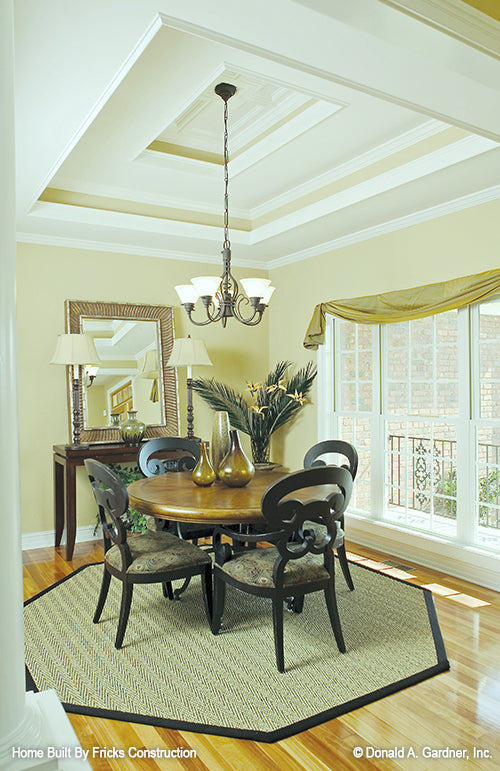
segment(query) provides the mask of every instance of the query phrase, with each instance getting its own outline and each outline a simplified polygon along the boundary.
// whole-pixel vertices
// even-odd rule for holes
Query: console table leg
[[[66,544],[66,561],[72,560],[76,536],[76,469],[74,465],[67,463],[66,468],[65,483],[66,532],[67,541]]]
[[[55,545],[56,547],[60,546],[61,541],[64,528],[65,490],[65,484],[64,480],[65,474],[65,466],[54,459],[54,503],[55,525]]]

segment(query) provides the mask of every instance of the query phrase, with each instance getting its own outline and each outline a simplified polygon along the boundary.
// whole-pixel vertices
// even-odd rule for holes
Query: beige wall
[[[175,335],[203,338],[214,367],[193,368],[193,376],[216,377],[238,388],[245,387],[245,380],[257,380],[267,372],[269,331],[267,318],[256,329],[229,322],[225,330],[219,324],[197,329],[187,319],[173,287],[179,283],[186,283],[191,277],[213,271],[203,264],[48,246],[19,244],[17,272],[20,449],[23,534],[53,530],[53,494],[52,445],[69,442],[65,372],[63,367],[48,364],[54,352],[57,335],[64,332],[64,303],[65,299],[175,305]],[[78,470],[78,526],[94,524],[95,511],[83,469]],[[212,412],[195,396],[195,433],[205,439],[211,436]],[[180,401],[181,435],[186,434],[185,368],[178,371]],[[244,275],[260,275],[263,271],[254,271],[244,268]],[[235,268],[235,273],[242,276],[242,269]]]
[[[312,259],[272,270],[269,274],[277,288],[267,316],[259,327],[249,328],[230,321],[225,330],[218,325],[195,329],[187,320],[181,307],[175,307],[176,336],[192,335],[204,339],[214,367],[194,369],[194,376],[215,377],[243,390],[247,380],[259,381],[278,360],[289,359],[297,366],[316,359],[316,353],[304,349],[302,343],[313,309],[318,302],[411,287],[499,267],[499,239],[500,201],[496,201],[353,245]],[[48,364],[53,354],[57,335],[64,331],[64,300],[73,299],[179,305],[173,286],[207,272],[207,265],[118,254],[21,244],[18,250],[18,296],[20,439],[23,533],[44,531],[53,529],[52,445],[69,441],[64,368]],[[300,467],[306,449],[317,440],[316,394],[314,390],[312,402],[305,407],[294,426],[279,430],[272,442],[271,457],[292,469]],[[83,471],[79,474],[78,525],[92,524],[96,517]],[[211,438],[212,413],[195,395],[195,432],[203,438]],[[179,370],[181,434],[186,434],[185,370]],[[244,269],[245,276],[263,273]],[[238,277],[243,270],[235,268]]]
[[[273,296],[270,312],[270,362],[284,357],[300,364],[316,359],[316,352],[303,348],[303,339],[316,304],[326,301],[373,294],[436,282],[500,267],[500,241],[498,226],[500,219],[500,201],[498,200],[342,248],[336,251],[270,271],[270,277],[277,288]],[[306,449],[317,441],[317,418],[315,405],[307,405],[295,425],[278,433],[271,452],[273,459],[283,460],[290,469],[300,467]]]

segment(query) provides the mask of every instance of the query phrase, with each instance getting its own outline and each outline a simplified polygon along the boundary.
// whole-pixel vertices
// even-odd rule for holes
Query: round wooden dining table
[[[158,518],[182,522],[211,524],[218,525],[264,523],[261,511],[261,499],[268,487],[287,473],[284,468],[272,471],[257,471],[248,485],[238,488],[226,486],[222,481],[218,480],[208,487],[200,487],[194,484],[191,472],[172,472],[135,481],[128,486],[129,501],[131,507],[140,513]]]

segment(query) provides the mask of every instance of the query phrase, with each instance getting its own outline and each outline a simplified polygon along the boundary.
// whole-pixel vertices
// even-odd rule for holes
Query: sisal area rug
[[[249,596],[228,586],[223,629],[218,636],[211,635],[202,605],[201,585],[194,580],[179,603],[163,598],[161,585],[136,586],[123,648],[118,652],[114,647],[120,601],[121,584],[113,578],[100,624],[92,622],[103,570],[102,565],[87,565],[25,603],[26,655],[28,690],[55,689],[67,711],[173,728],[269,742],[281,739],[374,701],[449,669],[431,592],[355,564],[350,565],[356,590],[349,593],[340,573],[337,582],[337,595],[347,654],[339,653],[332,633],[322,592],[306,596],[302,614],[285,613],[285,674],[276,671],[270,600]]]

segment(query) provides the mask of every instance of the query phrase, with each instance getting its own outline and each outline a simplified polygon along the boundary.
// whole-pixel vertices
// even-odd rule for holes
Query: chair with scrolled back
[[[141,448],[138,455],[138,465],[141,472],[147,477],[172,472],[192,471],[196,466],[200,457],[200,445],[196,440],[178,437],[159,437],[146,442]],[[161,529],[166,526],[179,537],[196,542],[200,538],[212,537],[212,528],[205,528],[201,525],[173,522],[165,520],[153,520],[157,529]]]
[[[347,463],[343,463],[342,467],[347,469],[351,474],[353,483],[357,474],[358,462],[358,454],[356,448],[352,445],[342,440],[325,440],[314,445],[309,449],[304,458],[303,464],[304,468],[326,465],[324,460],[320,460],[320,456],[327,454],[334,454],[342,456],[347,460]],[[337,548],[337,552],[344,577],[349,589],[353,592],[354,586],[346,554],[345,544],[343,541]],[[340,520],[340,526],[345,533],[344,513]]]
[[[94,459],[86,459],[84,462],[98,508],[104,543],[104,572],[99,598],[93,621],[98,624],[107,597],[112,575],[122,582],[122,593],[118,627],[115,642],[115,648],[121,648],[127,625],[132,599],[134,584],[162,583],[164,596],[175,599],[171,581],[185,579],[200,574],[206,613],[210,625],[212,609],[212,597],[211,560],[207,553],[195,545],[166,531],[150,532],[146,534],[128,533],[122,517],[128,510],[129,500],[127,490],[121,480],[109,467]]]
[[[339,521],[349,501],[352,488],[352,475],[345,469],[332,466],[322,466],[291,473],[272,484],[262,497],[261,508],[268,530],[257,534],[239,534],[222,527],[215,528],[214,537],[216,544],[216,563],[214,567],[214,599],[212,623],[212,632],[218,635],[224,610],[226,583],[247,593],[272,599],[275,650],[277,669],[284,673],[283,630],[283,603],[293,598],[291,609],[301,612],[304,594],[323,590],[330,620],[339,651],[345,652],[345,645],[338,613],[335,591],[334,547],[344,538]],[[229,543],[221,541],[223,535],[228,536],[234,544],[241,542],[255,546],[259,543],[273,544],[257,548],[247,548],[237,552]],[[327,486],[327,490],[311,491],[315,498],[307,501],[308,487]],[[305,528],[306,522],[319,526],[312,529]],[[303,494],[298,498],[288,496],[299,491]],[[335,489],[329,495],[328,488]]]

